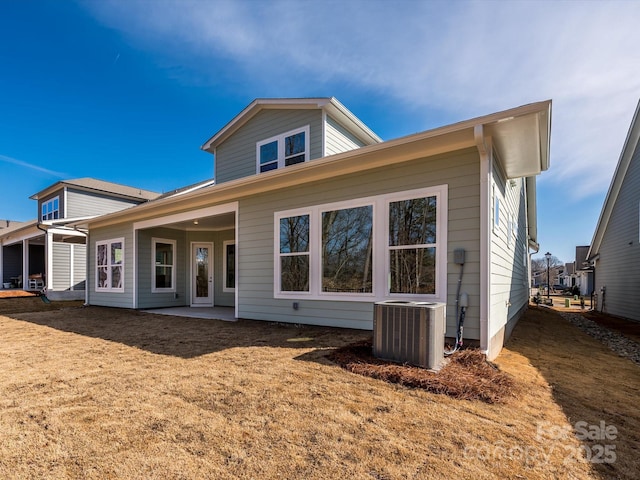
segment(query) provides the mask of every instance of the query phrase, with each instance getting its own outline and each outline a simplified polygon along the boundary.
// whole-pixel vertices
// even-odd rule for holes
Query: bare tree
[[[538,258],[533,258],[531,264],[532,272],[541,272],[546,271],[547,267],[547,262],[546,257],[540,257]],[[549,262],[549,268],[553,268],[561,266],[564,266],[564,263],[555,256],[551,256]]]

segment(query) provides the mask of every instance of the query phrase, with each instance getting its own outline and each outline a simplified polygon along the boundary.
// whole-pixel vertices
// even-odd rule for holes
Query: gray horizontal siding
[[[364,143],[361,141],[331,117],[327,115],[326,120],[325,149],[325,153],[327,156],[355,149],[364,146]]]
[[[479,339],[479,272],[480,268],[479,233],[480,226],[479,191],[479,164],[477,150],[470,149],[452,154],[416,160],[403,164],[348,176],[258,196],[241,201],[238,225],[240,242],[238,255],[240,288],[239,295],[239,315],[244,318],[275,321],[337,325],[356,328],[372,329],[372,302],[297,300],[301,308],[295,312],[292,307],[293,300],[273,298],[273,245],[274,239],[273,224],[274,212],[289,209],[445,184],[448,185],[449,222],[448,227],[448,283],[447,334],[454,335],[456,322],[454,310],[458,271],[457,265],[453,264],[453,249],[464,248],[467,252],[463,290],[469,292],[470,302],[465,325],[465,337]]]
[[[68,188],[67,191],[67,211],[66,218],[76,218],[95,215],[100,215],[117,211],[136,205],[137,201],[115,198],[101,194]]]
[[[137,246],[138,308],[150,308],[176,306],[180,306],[188,304],[186,300],[186,276],[185,267],[187,246],[185,240],[185,232],[167,228],[154,228],[137,231]],[[152,292],[152,240],[154,238],[167,239],[176,241],[176,279],[175,292]]]
[[[622,184],[599,249],[600,258],[596,265],[595,275],[596,287],[596,292],[599,296],[599,308],[602,308],[602,298],[600,288],[606,287],[604,311],[611,314],[640,321],[640,297],[639,292],[640,283],[640,148],[637,146]]]
[[[108,306],[128,308],[133,308],[134,277],[133,273],[134,269],[134,252],[133,227],[130,222],[106,227],[92,229],[89,234],[89,247],[88,251],[89,269],[87,276],[88,288],[88,296],[89,304],[94,305]],[[124,292],[96,292],[96,242],[99,241],[114,239],[124,237]]]
[[[256,143],[271,137],[282,134],[291,130],[310,125],[310,159],[320,158],[322,154],[322,115],[320,110],[263,110],[236,132],[228,139],[216,148],[215,167],[215,177],[218,184],[232,180],[256,174]]]
[[[491,245],[491,270],[490,301],[491,329],[488,335],[493,336],[528,304],[529,291],[528,280],[528,267],[524,261],[524,255],[528,253],[526,208],[524,190],[524,179],[515,180],[514,186],[506,182],[495,168],[492,179],[496,186],[496,195],[500,198],[499,227],[490,231]],[[509,222],[513,219],[516,225],[516,233],[515,237],[510,233]]]

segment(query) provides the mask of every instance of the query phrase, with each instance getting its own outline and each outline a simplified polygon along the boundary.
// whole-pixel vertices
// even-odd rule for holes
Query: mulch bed
[[[510,397],[515,396],[517,389],[516,381],[512,376],[502,371],[494,364],[486,360],[485,355],[475,348],[459,351],[448,357],[449,361],[438,373],[414,366],[381,360],[373,356],[371,341],[362,341],[339,348],[329,354],[328,358],[345,369],[354,373],[413,388],[420,388],[436,394],[444,394],[457,399],[478,400],[488,403],[503,403]]]

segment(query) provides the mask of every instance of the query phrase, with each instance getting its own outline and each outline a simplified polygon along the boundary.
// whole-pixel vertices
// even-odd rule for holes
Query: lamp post
[[[548,252],[545,255],[545,256],[547,263],[547,297],[549,301],[550,295],[550,260],[552,256],[552,254]]]

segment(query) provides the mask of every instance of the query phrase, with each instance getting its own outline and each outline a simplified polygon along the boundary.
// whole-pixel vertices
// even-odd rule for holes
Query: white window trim
[[[125,240],[124,237],[99,241],[95,242],[95,257],[96,261],[95,268],[95,292],[108,292],[123,293],[125,289],[125,264],[126,266],[125,257]],[[113,265],[111,257],[111,243],[121,243],[123,255],[121,264],[118,265],[122,267],[122,288],[117,288],[111,287],[111,268]],[[100,267],[97,262],[98,248],[101,245],[107,245],[108,264],[107,265],[107,283],[110,287],[98,287],[98,281],[99,277],[98,270]]]
[[[371,302],[394,298],[404,298],[414,300],[435,301],[446,302],[447,288],[446,278],[447,264],[448,189],[447,185],[436,186],[368,197],[277,212],[274,215],[274,298],[283,299],[303,299]],[[436,289],[433,295],[390,293],[389,257],[388,232],[389,224],[388,215],[389,203],[404,200],[431,196],[436,196],[436,243],[431,245],[436,248]],[[362,207],[373,205],[373,245],[372,268],[373,291],[369,293],[348,293],[322,292],[321,280],[322,272],[321,243],[321,230],[322,212],[341,209]],[[281,274],[280,269],[280,219],[299,215],[309,215],[309,254],[310,258],[309,271],[309,292],[285,292],[279,290]],[[380,259],[384,259],[384,263],[380,264]]]
[[[51,220],[55,220],[54,216],[54,212],[58,212],[58,219],[62,218],[60,214],[60,199],[59,195],[42,202],[40,208],[40,220],[43,221]],[[52,212],[51,210],[52,218],[50,219],[46,218],[42,218],[47,216],[43,214],[43,208],[51,203],[52,207]],[[58,203],[58,207],[55,211],[53,208],[53,204],[57,199]]]
[[[175,240],[152,237],[151,241],[152,245],[151,266],[151,289],[152,293],[170,293],[176,291],[176,267],[177,245],[177,241]],[[157,243],[163,243],[172,245],[171,283],[171,287],[167,288],[156,288],[156,249]]]
[[[223,242],[223,284],[223,292],[227,292],[230,293],[235,292],[235,287],[227,287],[227,249],[228,245],[236,245],[235,240],[227,240]],[[237,248],[235,254],[235,265],[237,265]]]
[[[305,133],[305,159],[303,163],[309,162],[310,156],[310,141],[309,136],[310,126],[306,124],[306,126],[289,131],[269,138],[256,143],[256,174],[265,173],[269,173],[260,171],[260,146],[276,141],[278,144],[278,149],[277,166],[277,170],[285,167],[285,145],[284,138],[303,132]]]

